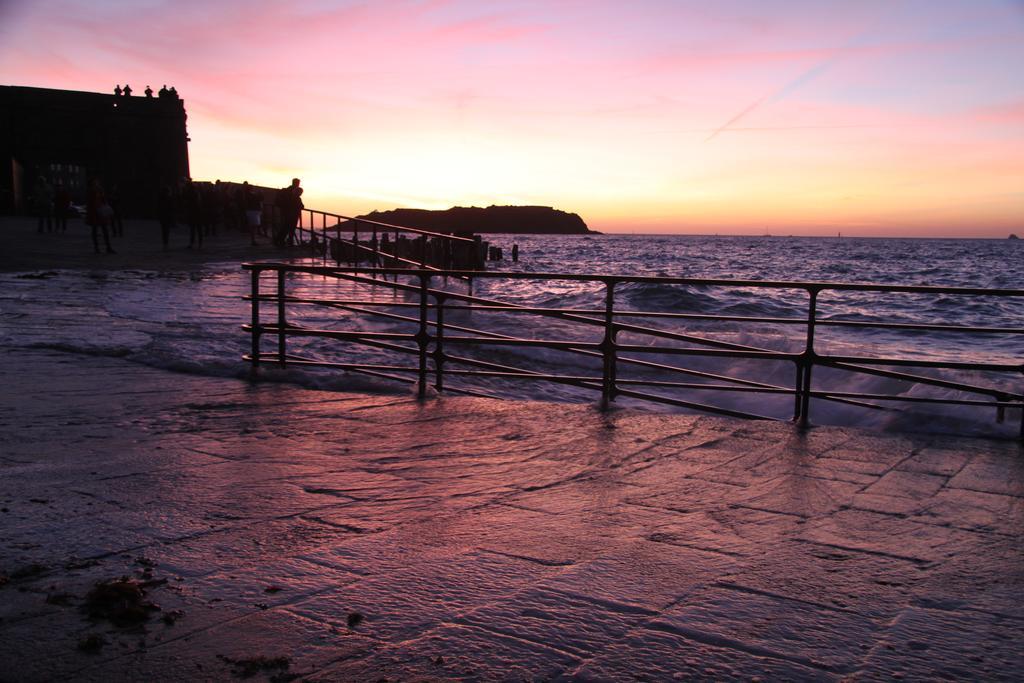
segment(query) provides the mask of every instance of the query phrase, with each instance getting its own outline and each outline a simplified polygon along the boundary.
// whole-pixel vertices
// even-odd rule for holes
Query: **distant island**
[[[527,234],[593,234],[579,215],[543,206],[493,206],[483,207],[455,207],[445,210],[406,209],[402,208],[385,211],[374,211],[359,217],[384,223],[438,232],[475,233],[479,234],[504,233]]]
[[[1019,240],[1020,238],[1015,233],[1011,233],[1008,238],[1008,239],[1013,240]]]

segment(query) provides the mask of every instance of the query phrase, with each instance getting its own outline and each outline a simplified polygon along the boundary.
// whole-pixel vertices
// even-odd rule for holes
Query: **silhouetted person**
[[[192,249],[194,245],[201,249],[203,242],[202,211],[202,199],[199,190],[191,180],[187,180],[185,185],[183,195],[186,218],[189,226],[189,243],[186,248]]]
[[[206,186],[204,199],[205,221],[205,225],[208,235],[215,235],[219,226],[223,223],[223,187],[221,182],[218,178],[212,186]]]
[[[300,185],[300,179],[294,177],[290,185],[278,191],[277,204],[279,209],[281,224],[279,240],[279,246],[290,245],[295,242],[295,230],[301,215],[303,204],[301,198],[303,190]]]
[[[161,186],[158,198],[157,213],[161,228],[161,233],[163,249],[166,251],[169,246],[169,239],[170,233],[175,224],[176,212],[176,199],[174,191],[170,185],[165,184]]]
[[[124,233],[123,218],[121,208],[121,197],[118,185],[114,184],[107,194],[107,202],[110,207],[112,212],[110,226],[112,236],[118,237],[122,237]]]
[[[176,100],[180,98],[179,97],[175,87],[173,85],[168,91],[169,97]]]
[[[54,194],[55,231],[66,232],[67,226],[67,219],[70,213],[71,205],[71,196],[69,192],[62,182],[58,181]]]
[[[91,183],[88,191],[86,221],[91,227],[95,253],[100,253],[98,234],[101,229],[107,253],[115,253],[111,246],[109,231],[109,222],[112,215],[112,210],[107,202],[106,195],[99,180],[95,178]]]
[[[130,85],[126,84],[126,85],[123,92],[125,97],[130,97],[132,92]]]
[[[148,84],[144,92],[146,97],[148,98],[152,98],[153,96],[153,91],[152,89]]]
[[[165,83],[159,91],[158,94],[159,99],[160,98],[165,98],[169,97],[169,92]]]
[[[48,233],[53,230],[53,205],[54,197],[53,190],[43,176],[39,176],[36,181],[33,191],[33,208],[38,220],[38,233],[44,232],[44,222]]]
[[[114,90],[114,95],[118,97],[122,95],[122,90],[119,84],[117,84]]]
[[[262,198],[261,194],[249,185],[247,181],[242,184],[242,195],[245,208],[246,220],[250,235],[252,246],[257,246],[256,235],[260,229],[262,221]]]

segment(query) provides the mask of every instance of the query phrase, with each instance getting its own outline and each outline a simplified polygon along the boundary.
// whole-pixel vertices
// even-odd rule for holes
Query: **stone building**
[[[43,175],[52,186],[61,183],[70,190],[74,202],[83,204],[88,181],[98,177],[108,190],[116,189],[121,199],[122,211],[129,216],[153,216],[159,188],[163,183],[175,183],[189,176],[185,104],[175,96],[148,97],[135,95],[131,96],[0,85],[0,213],[25,213],[30,209],[32,192],[37,178]]]

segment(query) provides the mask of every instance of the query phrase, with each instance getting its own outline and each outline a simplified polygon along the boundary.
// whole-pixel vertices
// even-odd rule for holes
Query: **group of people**
[[[218,181],[212,184],[185,180],[177,187],[166,185],[161,188],[157,209],[164,249],[168,249],[171,230],[181,221],[189,226],[189,242],[186,248],[202,248],[204,236],[216,234],[219,228],[242,231],[248,234],[251,245],[256,246],[258,236],[271,237],[275,245],[282,246],[295,242],[295,230],[302,208],[300,179],[295,178],[290,185],[276,192],[271,203],[265,192],[245,182],[237,187]]]
[[[114,253],[110,240],[110,236],[123,236],[124,229],[120,206],[119,195],[115,185],[108,193],[98,179],[94,179],[88,187],[86,201],[86,223],[92,227],[92,236],[96,253],[100,253],[99,242],[99,235],[102,231],[107,252]],[[66,233],[68,219],[78,214],[72,203],[72,195],[60,180],[52,187],[44,176],[39,176],[33,188],[31,202],[32,208],[37,220],[37,231]]]
[[[189,227],[188,249],[203,247],[204,237],[216,234],[219,228],[246,233],[254,247],[259,236],[270,238],[274,244],[281,247],[297,243],[295,232],[303,208],[301,180],[295,177],[289,186],[273,191],[255,187],[246,182],[240,185],[220,182],[210,183],[193,182],[189,179],[161,186],[157,197],[156,212],[160,224],[163,249],[169,249],[172,229],[180,223]],[[85,223],[90,227],[95,253],[101,253],[101,246],[109,253],[115,253],[110,238],[124,235],[124,227],[119,193],[116,184],[107,189],[99,178],[94,178],[88,183],[84,213]],[[60,182],[53,186],[41,175],[33,188],[31,205],[38,222],[38,232],[67,232],[67,218],[78,215],[79,210],[73,205],[71,191]]]
[[[165,83],[158,93],[158,98],[175,99],[179,99],[178,93],[174,87],[168,88]],[[126,84],[123,89],[118,83],[114,89],[114,95],[118,97],[131,97],[133,90],[130,85]],[[154,92],[148,84],[144,92],[147,98],[153,98]]]
[[[116,253],[111,244],[111,232],[116,236],[123,236],[123,223],[119,211],[115,208],[119,203],[116,198],[116,192],[109,195],[98,178],[94,178],[89,184],[87,195],[85,221],[90,227],[95,253],[100,253],[99,235],[102,234],[105,246],[106,252],[111,254]]]
[[[32,210],[38,221],[38,232],[44,232],[44,225],[47,232],[66,232],[67,226],[67,220],[72,214],[72,197],[67,188],[60,181],[54,187],[48,183],[45,177],[41,176],[36,180],[32,196]]]

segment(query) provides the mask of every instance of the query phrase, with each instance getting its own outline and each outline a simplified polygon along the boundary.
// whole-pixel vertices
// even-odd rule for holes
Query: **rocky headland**
[[[433,210],[400,208],[386,211],[374,211],[359,217],[384,223],[438,232],[472,233],[483,234],[495,233],[538,234],[593,234],[579,215],[544,206],[493,206],[483,207],[455,207],[445,210]]]

